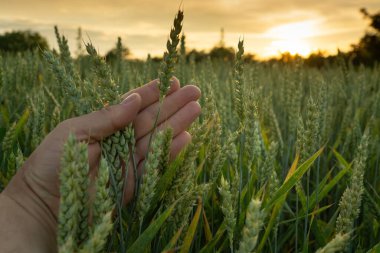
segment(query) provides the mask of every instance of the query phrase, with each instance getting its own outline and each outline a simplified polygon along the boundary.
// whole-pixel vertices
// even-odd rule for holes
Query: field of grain
[[[319,69],[306,67],[301,60],[288,63],[247,63],[243,62],[244,42],[237,39],[235,62],[211,60],[199,62],[185,57],[186,41],[181,42],[182,15],[179,11],[173,25],[163,62],[158,63],[149,58],[145,61],[123,60],[121,50],[113,61],[106,63],[91,44],[86,44],[87,54],[74,59],[70,54],[66,39],[56,30],[59,47],[59,53],[50,51],[0,55],[0,191],[5,188],[11,178],[48,133],[66,119],[100,109],[107,105],[121,102],[119,95],[159,77],[163,98],[172,75],[176,76],[182,84],[195,83],[201,90],[202,115],[191,128],[192,142],[173,162],[168,163],[168,155],[172,134],[169,130],[154,134],[151,141],[151,150],[145,161],[145,174],[138,180],[138,191],[133,201],[124,207],[120,203],[124,180],[120,167],[120,157],[127,160],[134,155],[133,125],[103,140],[103,154],[97,180],[97,192],[93,205],[88,208],[86,189],[88,185],[86,159],[86,145],[77,143],[72,136],[66,143],[61,165],[61,196],[58,238],[60,252],[315,252],[380,252],[380,67],[358,67],[344,61]],[[91,209],[93,216],[89,225],[87,209]],[[70,189],[68,182],[84,186]]]

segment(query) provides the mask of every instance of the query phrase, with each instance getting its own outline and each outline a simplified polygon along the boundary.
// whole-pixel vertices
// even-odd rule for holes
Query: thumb
[[[79,141],[90,140],[94,140],[98,141],[124,128],[134,120],[141,106],[141,98],[139,94],[133,93],[121,102],[121,104],[110,106],[94,112],[78,117],[67,120],[62,123],[64,129],[74,133]]]

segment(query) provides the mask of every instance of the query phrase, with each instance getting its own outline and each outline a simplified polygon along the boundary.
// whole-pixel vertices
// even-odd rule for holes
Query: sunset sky
[[[244,37],[246,50],[262,58],[276,56],[280,52],[287,51],[304,55],[319,49],[332,53],[336,53],[337,47],[345,51],[362,36],[368,24],[368,20],[364,20],[359,11],[360,7],[365,7],[371,12],[380,11],[380,0],[283,0],[183,0],[183,6],[185,13],[184,30],[186,34],[188,48],[209,49],[219,41],[221,27],[225,28],[225,41],[228,46],[235,46],[240,37]],[[84,40],[87,40],[87,35],[102,54],[113,47],[117,40],[117,36],[121,36],[124,42],[130,49],[134,57],[144,58],[149,52],[153,55],[162,55],[173,18],[181,2],[177,0],[80,0],[0,0],[0,34],[6,31],[31,29],[39,32],[48,38],[50,46],[56,47],[53,26],[58,25],[60,29],[69,39],[72,52],[76,47],[76,34],[78,26],[82,27]]]

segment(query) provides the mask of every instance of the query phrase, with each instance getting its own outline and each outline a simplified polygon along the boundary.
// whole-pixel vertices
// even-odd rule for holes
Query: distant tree
[[[283,52],[280,57],[278,61],[284,63],[291,63],[298,62],[303,60],[302,56],[301,56],[298,54],[296,54],[294,55],[289,52]]]
[[[226,47],[225,38],[225,33],[224,28],[221,28],[220,33],[220,39],[218,43],[212,48],[208,54],[208,55],[211,59],[215,59],[227,61],[233,61],[235,56],[235,52],[234,48],[230,47]]]
[[[206,52],[202,51],[198,51],[194,49],[192,50],[191,51],[187,53],[187,60],[189,63],[190,59],[192,59],[196,62],[198,62],[202,61],[206,59],[208,55]]]
[[[156,57],[152,57],[151,60],[152,62],[157,63],[161,63],[163,59],[163,57],[161,56],[154,56]]]
[[[360,11],[364,16],[365,18],[369,18],[371,20],[370,27],[371,27],[379,33],[380,31],[380,12],[377,13],[372,15],[368,13],[368,12],[365,8],[361,8]]]
[[[107,62],[115,62],[115,61],[124,59],[130,54],[130,50],[122,44],[122,41],[120,37],[118,37],[118,40],[116,44],[116,47],[107,52],[106,56],[105,57]]]
[[[7,32],[0,36],[0,51],[11,52],[19,52],[38,49],[39,48],[43,50],[48,49],[48,45],[47,40],[38,33],[27,30],[28,31],[17,31]]]
[[[216,47],[212,48],[209,54],[209,56],[213,59],[220,59],[226,61],[233,61],[235,56],[235,52],[234,48],[230,47]]]
[[[311,53],[304,61],[306,66],[314,67],[318,68],[322,68],[326,63],[326,57],[327,53],[324,52],[319,50],[319,51]]]
[[[245,53],[243,57],[244,62],[248,63],[255,62],[256,62],[256,58],[255,60],[256,56],[254,54],[250,53]]]
[[[349,53],[354,64],[364,63],[365,64],[372,65],[376,62],[380,62],[380,12],[373,14],[369,14],[365,8],[362,8],[360,11],[366,19],[370,19],[370,28],[360,40],[357,45],[352,45],[353,50]]]

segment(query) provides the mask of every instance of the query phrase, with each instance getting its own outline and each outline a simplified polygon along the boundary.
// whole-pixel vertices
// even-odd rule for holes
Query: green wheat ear
[[[96,224],[100,224],[102,219],[104,215],[113,209],[112,203],[107,185],[109,181],[109,169],[106,161],[103,157],[100,162],[100,164],[98,172],[98,176],[95,184],[96,192],[95,199],[93,205],[93,224],[98,225]]]
[[[61,253],[70,253],[75,252],[75,245],[74,240],[72,236],[70,236],[63,244],[58,247],[58,252]]]
[[[84,244],[83,248],[78,252],[80,253],[97,253],[104,252],[104,246],[106,245],[107,239],[112,229],[112,211],[108,212],[109,213],[104,214],[100,222],[94,229],[89,238]]]
[[[184,16],[183,11],[179,10],[174,20],[173,28],[171,29],[170,36],[167,42],[167,52],[164,53],[163,60],[160,69],[159,76],[159,80],[160,100],[162,100],[165,95],[170,87],[170,80],[173,75],[174,71],[174,67],[177,61],[178,56],[177,47],[179,43],[180,39],[179,37],[182,30],[182,23]]]
[[[336,233],[348,233],[352,231],[354,223],[360,212],[361,201],[364,190],[363,179],[366,166],[366,162],[368,155],[368,144],[369,138],[367,134],[365,133],[362,138],[361,142],[358,148],[353,164],[351,180],[351,183],[344,192],[339,204],[340,212],[336,222]]]
[[[163,138],[165,137],[163,133],[159,131],[156,135],[152,142],[151,149],[147,158],[147,160],[144,165],[144,173],[142,176],[142,182],[140,187],[140,191],[137,202],[137,210],[140,223],[142,223],[144,217],[148,211],[150,207],[150,203],[155,193],[155,189],[157,182],[159,178],[158,173],[159,172],[158,168],[162,151],[162,146]]]
[[[70,134],[68,139],[64,146],[63,154],[61,162],[61,171],[59,176],[60,182],[60,207],[58,217],[58,246],[60,247],[64,245],[70,237],[74,237],[73,247],[76,248],[77,243],[80,243],[80,241],[86,239],[88,231],[88,207],[87,205],[88,197],[87,193],[88,189],[88,174],[89,170],[88,166],[87,145],[83,143],[78,143],[75,138],[74,135]]]
[[[170,127],[164,130],[163,131],[162,149],[161,147],[162,152],[159,161],[159,170],[160,174],[161,174],[165,173],[169,166],[170,154],[171,147],[173,135],[173,129]]]
[[[235,93],[234,91],[235,101],[234,100],[235,106],[236,114],[239,118],[242,125],[244,123],[246,111],[244,97],[244,64],[243,60],[244,48],[244,40],[239,40],[238,45],[238,50],[235,57],[235,63],[233,72]]]
[[[120,98],[119,87],[112,76],[112,72],[109,65],[106,62],[104,58],[100,56],[94,46],[93,46],[91,42],[85,45],[88,53],[94,65],[93,71],[95,72],[95,88],[98,93],[100,93],[96,95],[100,95],[101,104],[93,98],[88,98],[87,103],[92,104],[92,109],[98,109],[98,107],[104,106],[110,104],[117,104],[120,102]]]
[[[13,144],[16,138],[16,123],[17,122],[13,123],[6,133],[3,139],[2,143],[2,147],[3,151],[7,151],[12,149],[13,148]]]
[[[79,76],[77,72],[75,71],[73,58],[71,56],[70,50],[68,45],[68,41],[66,37],[62,35],[62,37],[60,34],[57,26],[54,27],[56,37],[60,52],[60,57],[61,61],[63,64],[68,75],[77,81],[79,80]]]
[[[219,188],[220,196],[221,194],[222,200],[221,209],[224,215],[224,219],[226,222],[227,231],[230,244],[230,248],[232,252],[233,248],[233,239],[234,231],[236,223],[235,212],[233,205],[233,194],[231,193],[230,186],[229,182],[222,176],[221,179],[221,184]]]
[[[186,149],[184,153],[184,158],[180,165],[175,172],[175,175],[168,190],[163,202],[163,206],[166,208],[170,207],[172,203],[176,202],[177,200],[181,199],[175,208],[174,214],[169,218],[169,222],[173,225],[175,231],[187,223],[188,217],[191,212],[194,198],[187,196],[183,198],[182,197],[195,190],[195,183],[194,177],[196,172],[195,169],[195,162],[198,156],[204,140],[209,132],[209,125],[210,121],[206,121],[201,124],[196,124],[192,132],[194,132],[192,142]]]

